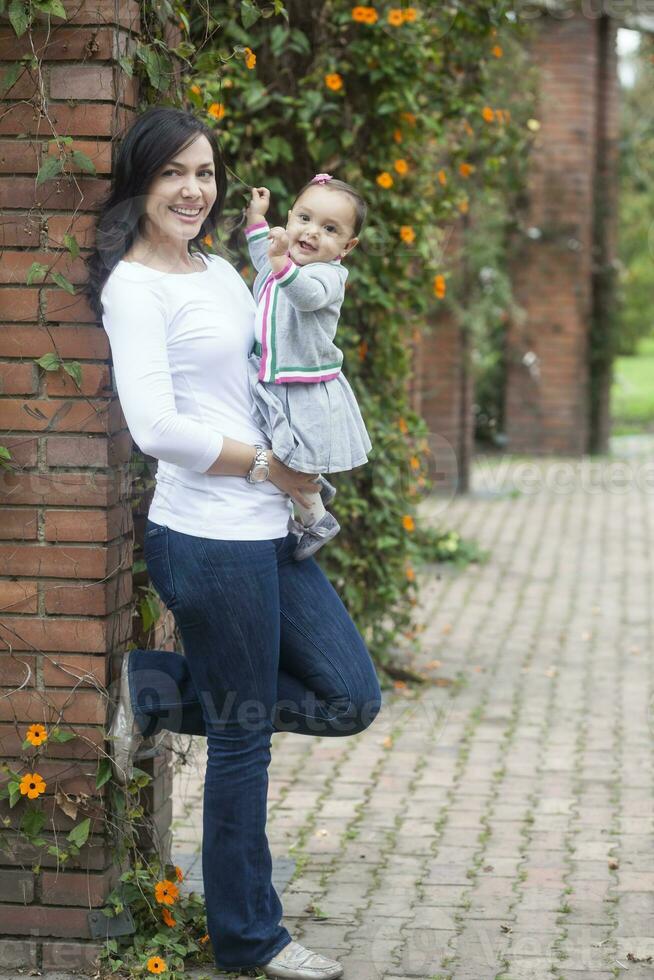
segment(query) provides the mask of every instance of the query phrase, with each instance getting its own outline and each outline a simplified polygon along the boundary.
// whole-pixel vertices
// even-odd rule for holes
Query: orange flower
[[[199,939],[199,943],[204,945],[205,943],[209,941],[209,936],[210,935],[206,934]]]
[[[174,927],[176,925],[176,921],[168,909],[164,908],[162,911],[162,918],[165,924],[170,927]]]
[[[393,179],[390,173],[385,171],[379,174],[376,179],[377,184],[384,189],[388,189],[393,186]]]
[[[365,23],[369,25],[374,25],[378,20],[378,13],[374,8],[370,7],[365,7],[366,14]]]
[[[446,292],[446,286],[445,277],[440,274],[434,276],[433,284],[433,288],[435,296],[440,299],[444,299]]]
[[[217,121],[221,121],[225,114],[225,109],[224,104],[215,102],[210,104],[207,111],[210,116]]]
[[[200,95],[201,94],[201,90],[199,86],[197,84],[193,84],[190,88],[191,92],[196,95]]]
[[[413,7],[409,7],[404,10],[403,17],[404,21],[410,23],[414,22],[417,18],[417,9]]]
[[[410,467],[414,470],[418,470],[420,467],[420,459],[416,456],[412,456],[409,461]]]
[[[246,266],[241,269],[241,273],[240,273],[243,278],[248,278],[250,274],[250,267]]]
[[[403,141],[403,135],[401,129],[400,130],[399,128],[394,130],[393,134],[393,138],[395,142],[399,144]]]
[[[408,426],[404,418],[400,417],[398,424],[399,431],[403,434],[407,434],[409,430],[408,431]]]
[[[42,724],[36,723],[28,728],[25,738],[31,745],[38,746],[43,742],[47,740],[48,737],[46,728]]]
[[[447,177],[446,173],[444,169],[440,169],[437,174],[439,182],[444,186],[447,182]]]
[[[184,877],[183,873],[180,867],[179,866],[175,866],[175,871],[178,882],[182,882]]]
[[[401,240],[407,244],[412,244],[415,239],[415,232],[412,226],[400,226],[400,234]]]
[[[360,360],[363,361],[367,355],[368,349],[368,344],[366,340],[363,340],[358,346],[358,355]]]
[[[356,22],[371,25],[375,23],[378,19],[378,15],[374,8],[361,5],[357,5],[352,10],[352,19]]]
[[[256,62],[256,55],[250,47],[245,47],[244,51],[246,68],[250,70],[254,69]]]
[[[330,90],[334,91],[338,91],[342,89],[343,85],[343,81],[341,75],[337,73],[330,73],[325,75],[324,80],[326,85]]]
[[[174,904],[179,896],[179,891],[176,884],[166,879],[165,879],[155,884],[155,900],[161,904],[170,905]]]
[[[399,690],[408,688],[407,687],[407,682],[403,680],[395,680],[393,683],[394,688]]]
[[[496,45],[490,50],[492,50],[492,54],[497,58],[501,58],[503,55],[503,50],[501,46],[500,45]]]
[[[401,113],[401,118],[405,120],[409,125],[414,126],[416,125],[417,118],[415,114],[408,112]]]
[[[210,247],[213,246],[213,238],[211,234],[207,234],[202,240],[203,244],[204,244]]]
[[[397,27],[402,25],[404,21],[404,17],[402,9],[397,8],[391,8],[388,13],[388,23],[393,26]]]
[[[406,579],[412,583],[415,579],[415,572],[412,566],[408,565],[406,568]]]
[[[46,788],[46,784],[41,776],[37,772],[25,774],[22,778],[19,787],[21,794],[28,796],[28,799],[34,799],[44,793]]]
[[[161,974],[167,970],[167,966],[164,960],[157,956],[152,956],[147,961],[147,968],[150,973],[155,974]]]
[[[489,106],[485,106],[482,110],[482,115],[484,120],[489,123],[494,121],[495,117],[495,113],[493,109]]]
[[[404,528],[408,532],[413,532],[415,529],[415,521],[411,515],[405,514],[402,519],[402,524]]]
[[[473,171],[474,170],[474,166],[464,162],[459,165],[459,171],[460,175],[464,178],[468,178]]]
[[[405,159],[397,159],[394,163],[394,168],[398,174],[403,175],[407,174],[409,169],[409,165]]]
[[[468,213],[469,207],[469,202],[467,197],[462,199],[458,206],[459,211],[463,214]]]

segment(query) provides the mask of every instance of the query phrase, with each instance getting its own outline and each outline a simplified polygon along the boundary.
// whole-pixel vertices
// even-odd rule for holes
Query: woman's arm
[[[304,506],[311,506],[305,495],[318,492],[314,475],[297,472],[287,467],[268,450],[267,454],[270,467],[269,479],[274,485]],[[224,436],[223,446],[219,456],[207,471],[207,475],[219,475],[240,477],[244,478],[254,461],[255,447]]]

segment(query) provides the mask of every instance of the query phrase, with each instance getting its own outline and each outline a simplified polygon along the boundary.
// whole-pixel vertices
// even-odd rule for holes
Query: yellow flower
[[[415,571],[409,564],[406,568],[406,577],[409,582],[413,582],[415,579]]]
[[[459,171],[460,175],[464,178],[468,178],[473,171],[474,170],[474,166],[464,162],[459,165]]]
[[[415,240],[415,232],[412,226],[400,226],[400,236],[401,240],[407,244],[412,244]]]
[[[26,740],[31,744],[38,747],[42,742],[46,741],[48,737],[46,728],[42,724],[36,723],[29,727],[26,733]]]
[[[539,131],[541,127],[541,123],[536,119],[532,118],[527,121],[527,126],[530,131],[535,132]]]
[[[497,58],[501,58],[503,55],[503,50],[501,46],[499,45],[495,45],[492,49],[492,54]]]
[[[41,776],[37,772],[25,774],[22,778],[19,787],[21,794],[28,796],[28,799],[34,799],[44,793],[46,788],[46,784]]]
[[[440,169],[437,174],[439,181],[443,186],[446,185],[447,181],[447,177],[446,173],[444,169]]]
[[[403,11],[398,8],[391,8],[388,13],[388,23],[392,26],[400,26],[404,23],[404,18]]]
[[[408,426],[404,418],[400,417],[398,424],[399,431],[403,434],[408,434]]]
[[[486,122],[493,122],[495,118],[495,113],[493,109],[489,106],[485,106],[482,110],[482,114],[483,118]]]
[[[197,84],[193,84],[190,88],[191,92],[196,95],[200,95],[201,94],[201,90],[199,86]]]
[[[182,882],[184,877],[181,869],[179,866],[175,866],[175,871],[178,882]]]
[[[213,246],[213,238],[211,234],[207,234],[202,240],[203,244],[204,244],[209,247]]]
[[[405,159],[397,159],[394,163],[394,168],[398,174],[403,175],[407,174],[409,169],[409,165]]]
[[[393,138],[395,142],[399,144],[403,141],[403,135],[401,129],[400,130],[399,128],[394,130],[393,134]]]
[[[179,891],[176,884],[166,879],[165,879],[155,884],[155,900],[161,904],[170,905],[174,904],[179,896]]]
[[[211,103],[207,111],[210,116],[217,121],[221,121],[225,114],[225,106],[221,103]]]
[[[414,22],[417,18],[417,9],[413,7],[409,7],[404,10],[403,17],[404,21],[410,23]]]
[[[402,519],[402,524],[404,528],[407,532],[411,532],[415,530],[415,522],[412,516],[405,514]]]
[[[162,918],[165,924],[170,927],[174,927],[176,925],[176,921],[170,912],[167,908],[162,908]]]
[[[416,456],[412,456],[409,461],[410,467],[414,470],[418,470],[420,467],[420,459]]]
[[[469,202],[467,197],[462,199],[458,206],[459,211],[463,214],[468,213],[469,207]]]
[[[246,68],[250,70],[254,69],[256,62],[256,56],[250,47],[245,47],[244,51]]]
[[[209,940],[209,936],[210,935],[206,934],[199,939],[199,943],[203,945],[207,943]]]
[[[440,274],[434,276],[433,285],[434,293],[438,299],[443,299],[446,293],[446,286],[445,277]]]
[[[167,966],[164,960],[157,956],[152,956],[147,961],[147,968],[150,973],[155,974],[161,974],[167,970]]]
[[[384,189],[388,189],[393,186],[393,179],[390,173],[385,171],[379,174],[376,179],[377,184]]]
[[[325,75],[324,80],[326,85],[330,90],[335,91],[339,91],[343,86],[343,81],[341,75],[337,73],[330,73]]]

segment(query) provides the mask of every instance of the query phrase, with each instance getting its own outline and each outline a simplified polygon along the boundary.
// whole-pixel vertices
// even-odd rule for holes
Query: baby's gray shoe
[[[321,519],[314,524],[304,528],[304,532],[294,553],[294,559],[299,560],[306,559],[316,552],[329,540],[336,536],[340,530],[340,525],[331,513],[326,512]]]
[[[322,474],[319,479],[320,491],[320,495],[325,508],[333,501],[337,493],[337,490]]]

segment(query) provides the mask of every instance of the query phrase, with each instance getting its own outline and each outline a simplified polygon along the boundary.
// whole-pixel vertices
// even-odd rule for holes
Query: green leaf
[[[73,150],[71,156],[73,163],[83,171],[94,175],[96,174],[96,170],[95,166],[88,156],[79,150]]]
[[[23,0],[11,0],[9,7],[9,19],[14,30],[17,36],[20,37],[25,33],[29,25],[29,5]]]
[[[121,55],[118,59],[120,67],[125,73],[129,78],[133,77],[134,73],[134,64],[133,59],[125,55]]]
[[[9,803],[12,808],[18,801],[22,795],[20,792],[20,786],[19,782],[13,780],[8,783],[9,797]]]
[[[57,176],[62,173],[63,167],[61,159],[56,156],[48,156],[41,165],[38,172],[36,181],[37,185],[41,184]]]
[[[137,56],[144,64],[151,85],[158,90],[164,90],[167,88],[171,74],[172,66],[168,59],[160,55],[151,45],[139,44],[136,52]]]
[[[37,278],[42,280],[48,271],[48,266],[38,262],[33,262],[28,271],[26,279],[26,285],[32,285]]]
[[[67,837],[70,842],[80,847],[87,841],[90,829],[90,818],[87,818],[71,830]]]
[[[71,255],[74,259],[78,257],[80,253],[80,248],[75,236],[66,233],[64,236],[64,245],[69,251]]]
[[[52,272],[51,275],[52,280],[58,285],[72,295],[75,295],[75,287],[64,275],[58,272]]]
[[[250,0],[241,0],[240,9],[241,19],[244,27],[248,29],[261,17],[261,13],[255,4]]]
[[[81,388],[82,376],[81,366],[79,362],[75,361],[71,361],[69,362],[63,362],[63,368],[73,379],[75,381],[79,388]]]
[[[65,743],[77,737],[74,732],[67,731],[63,731],[57,728],[53,728],[48,734],[48,740],[60,743]]]
[[[37,836],[43,828],[45,821],[45,815],[41,810],[31,809],[26,812],[21,821],[21,831],[31,837]]]
[[[98,767],[96,778],[96,788],[99,788],[105,784],[112,776],[112,771],[111,760],[105,757],[100,760]]]
[[[45,370],[50,371],[57,370],[61,364],[61,360],[57,354],[49,351],[36,361],[37,364]]]
[[[19,60],[10,65],[4,74],[0,83],[0,91],[5,94],[7,94],[17,80],[24,66]]]
[[[33,5],[41,12],[55,16],[67,20],[67,14],[61,0],[32,0]]]

